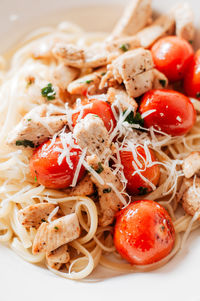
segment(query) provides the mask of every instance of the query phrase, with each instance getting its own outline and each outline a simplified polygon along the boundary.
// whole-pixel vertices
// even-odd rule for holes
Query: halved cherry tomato
[[[59,189],[66,188],[71,185],[73,180],[77,165],[82,151],[78,148],[74,148],[70,149],[70,156],[69,156],[71,163],[70,167],[67,161],[65,156],[59,166],[58,159],[61,152],[55,148],[63,149],[63,146],[59,137],[58,137],[53,145],[49,147],[51,140],[49,140],[38,147],[34,152],[30,160],[30,169],[32,176],[37,178],[37,182],[49,188],[55,189]],[[78,181],[83,177],[85,170],[83,166],[82,166],[78,177]]]
[[[134,162],[134,160],[133,155],[131,151],[121,151],[120,154],[121,162],[124,168],[124,175],[128,182],[127,181],[127,186],[126,188],[129,194],[134,195],[141,194],[139,195],[145,194],[153,189],[151,187],[138,173],[133,174],[136,170],[133,164],[133,161],[139,169],[141,174],[141,175],[151,182],[156,186],[158,183],[160,176],[160,169],[158,165],[153,165],[149,167],[145,167],[145,161],[147,160],[145,151],[143,147],[138,147],[136,148],[137,154],[137,159],[141,165],[141,166],[136,162]],[[156,158],[153,151],[149,149],[149,151],[151,158],[152,162],[156,162]]]
[[[200,99],[200,48],[196,53],[189,67],[184,79],[184,87],[185,93],[189,96],[194,97]]]
[[[151,50],[154,63],[157,69],[165,74],[169,80],[173,82],[183,79],[186,72],[189,64],[193,57],[194,52],[190,44],[185,40],[181,38],[174,36],[169,36],[161,39],[156,42],[153,46]]]
[[[175,136],[183,135],[187,133],[193,126],[196,120],[196,112],[193,105],[188,97],[178,92],[171,90],[151,90],[144,95],[141,102],[139,110],[141,115],[147,112],[151,113],[144,118],[144,124],[147,128],[153,126],[155,129],[160,130],[170,135]]]
[[[175,232],[173,224],[167,211],[160,205],[154,201],[146,200],[141,200],[132,203],[118,213],[114,230],[114,243],[117,250],[123,258],[130,262],[131,264],[142,265],[150,264],[158,261],[167,256],[172,250],[175,240]]]
[[[110,105],[106,102],[101,100],[91,99],[83,110],[83,113],[81,113],[81,118],[83,118],[88,114],[93,114],[97,115],[103,120],[104,124],[108,131],[109,131],[115,127],[116,125],[116,121]],[[72,120],[73,126],[75,126],[77,122],[77,120],[80,114],[80,112],[79,112],[72,114]],[[84,101],[84,103],[87,103],[87,101]],[[88,106],[89,103],[89,108]]]

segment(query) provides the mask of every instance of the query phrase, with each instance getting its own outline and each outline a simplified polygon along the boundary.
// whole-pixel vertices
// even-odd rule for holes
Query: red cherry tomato
[[[153,46],[151,51],[154,63],[156,68],[160,71],[164,73],[171,82],[179,80],[183,78],[186,72],[188,66],[193,57],[194,52],[190,44],[185,40],[175,36],[169,36],[161,39],[156,42]]]
[[[131,151],[121,151],[120,154],[121,162],[124,168],[124,172],[125,178],[128,180],[126,189],[130,195],[139,194],[141,195],[146,193],[152,190],[151,186],[137,173],[133,174],[136,170],[132,162],[134,161],[133,155]],[[144,148],[140,147],[136,147],[137,155],[137,159],[140,163],[141,165],[140,167],[138,163],[134,162],[140,170],[144,170],[145,171],[141,171],[142,176],[149,180],[151,182],[156,186],[158,183],[160,176],[160,169],[158,165],[154,165],[149,167],[145,167],[146,158],[146,154]],[[153,151],[149,149],[149,151],[151,158],[152,162],[156,161],[156,158]]]
[[[109,131],[115,127],[116,125],[116,121],[110,105],[106,102],[105,101],[97,100],[93,99],[93,100],[88,101],[88,103],[84,109],[83,108],[83,113],[81,118],[83,118],[88,114],[93,114],[97,115],[103,120],[104,124],[108,131]],[[75,126],[77,122],[77,120],[80,114],[80,112],[79,112],[72,114],[72,120],[73,126]],[[89,103],[89,108],[88,106]]]
[[[184,79],[184,87],[185,93],[189,96],[194,97],[200,99],[200,48],[196,53],[189,67]]]
[[[173,247],[175,239],[175,231],[170,217],[167,211],[160,205],[154,201],[146,200],[140,200],[132,203],[118,213],[114,233],[114,243],[117,250],[123,258],[130,262],[131,264],[142,265],[150,264],[158,261],[167,256],[171,251]]]
[[[61,165],[58,164],[58,159],[61,151],[55,149],[58,148],[63,149],[63,147],[60,138],[58,137],[53,145],[48,148],[51,143],[51,140],[45,142],[36,149],[33,154],[30,160],[30,169],[32,176],[37,178],[38,183],[43,185],[46,187],[54,189],[59,189],[66,188],[71,185],[73,180],[77,165],[81,154],[81,150],[77,148],[70,149],[70,159],[72,166],[68,165],[66,158],[63,159]],[[78,181],[83,177],[85,170],[83,166],[82,166],[78,177]]]
[[[150,114],[144,117],[144,124],[147,128],[153,126],[155,129],[160,130],[170,135],[175,136],[183,135],[187,133],[193,126],[196,120],[196,112],[193,105],[188,97],[178,92],[170,90],[151,90],[144,95],[141,102],[139,110],[141,114],[153,110]]]

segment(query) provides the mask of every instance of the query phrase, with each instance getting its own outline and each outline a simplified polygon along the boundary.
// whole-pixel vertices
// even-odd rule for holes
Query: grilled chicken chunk
[[[104,183],[103,185],[99,183],[97,179],[91,174],[90,175],[93,182],[96,185],[98,193],[101,211],[101,216],[99,222],[100,226],[106,226],[112,223],[114,219],[116,213],[123,205],[121,201],[113,190],[107,183],[109,183],[113,184],[118,191],[121,192],[123,188],[123,186],[119,179],[114,175],[109,167],[104,165],[105,164],[101,164],[101,171],[99,174],[102,179],[103,179]],[[99,170],[100,159],[95,155],[92,155],[87,157],[87,163],[95,170]]]
[[[152,13],[151,4],[152,0],[132,0],[130,4],[125,9],[124,13],[114,29],[112,34],[112,38],[114,38],[125,35],[133,35],[146,26],[151,20]]]
[[[188,41],[193,41],[195,32],[194,21],[194,17],[191,8],[188,3],[181,3],[177,5],[176,5],[173,10],[172,13],[174,14],[176,25],[176,35]]]
[[[112,61],[113,57],[115,57],[117,54],[110,53],[106,50],[104,45],[102,44],[96,44],[84,49],[72,44],[63,43],[59,43],[57,44],[56,44],[53,50],[53,55],[60,61],[69,66],[79,68],[95,68],[103,66]]]
[[[110,144],[109,135],[107,130],[101,118],[100,119],[97,115],[89,114],[86,117],[78,122],[74,128],[74,136],[76,139],[78,144],[82,149],[87,148],[87,153],[90,154],[96,154],[102,158],[102,154],[109,154],[104,151],[110,149]]]
[[[58,270],[62,267],[62,265],[67,263],[70,259],[70,256],[68,250],[68,245],[66,244],[50,252],[46,253],[46,257],[47,263],[50,267],[55,269]]]
[[[106,71],[106,68],[101,68],[87,75],[81,77],[76,80],[71,82],[68,87],[68,92],[71,94],[79,94],[81,95],[87,92],[87,93],[92,95],[100,93],[103,93],[103,91],[99,89],[99,85],[102,78],[102,77]]]
[[[24,227],[28,228],[33,227],[37,228],[45,221],[47,221],[48,217],[53,210],[55,209],[56,205],[48,203],[39,203],[37,204],[28,206],[18,212],[18,217],[19,221]]]
[[[184,186],[185,184],[185,191],[182,197],[182,205],[186,213],[193,216],[199,209],[200,211],[200,179],[198,178],[197,178],[194,186],[194,180],[192,179],[186,179],[183,184]]]
[[[60,113],[57,107],[53,105],[48,105],[45,104],[38,106],[33,109],[27,114],[23,118],[13,130],[9,134],[7,140],[8,144],[20,146],[31,147],[35,147],[41,144],[60,130],[67,124],[67,116]]]
[[[80,234],[80,228],[78,218],[76,214],[77,213],[73,213],[60,218],[59,218],[48,224],[46,223],[42,223],[39,228],[36,234],[33,244],[33,250],[32,248],[33,254],[35,254],[41,252],[51,252],[51,251],[56,249],[65,244],[78,238]]]
[[[113,77],[119,84],[124,83],[128,96],[132,98],[137,97],[144,93],[152,88],[153,78],[153,74],[152,69],[154,65],[153,64],[152,56],[150,51],[140,48],[127,52],[115,59],[112,63],[108,68],[109,70],[105,76],[102,80],[103,83],[111,77]]]
[[[183,160],[183,164],[182,166],[184,174],[186,178],[190,178],[196,174],[200,169],[200,152],[193,152]]]

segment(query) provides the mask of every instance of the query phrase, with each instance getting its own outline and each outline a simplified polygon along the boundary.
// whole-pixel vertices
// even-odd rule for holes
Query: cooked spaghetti
[[[172,135],[155,126],[146,126],[144,119],[154,114],[155,110],[136,113],[140,96],[153,89],[169,88],[176,91],[176,84],[167,85],[168,80],[163,74],[158,76],[157,81],[150,79],[150,86],[144,89],[145,85],[141,80],[138,90],[142,90],[141,94],[132,96],[126,81],[115,73],[115,64],[128,53],[135,55],[136,51],[145,51],[146,56],[152,55],[148,49],[161,37],[168,33],[175,34],[174,27],[176,21],[176,35],[182,35],[178,17],[180,9],[190,9],[175,7],[174,14],[161,16],[166,24],[160,26],[159,19],[155,21],[150,20],[151,12],[149,1],[134,1],[122,17],[130,22],[119,22],[112,34],[87,33],[77,26],[68,22],[60,24],[55,28],[42,28],[30,34],[18,48],[8,57],[1,57],[0,88],[0,172],[0,241],[8,244],[18,254],[27,261],[33,263],[45,262],[50,270],[60,276],[70,279],[84,279],[99,265],[121,272],[148,271],[164,265],[182,248],[190,232],[199,226],[199,207],[193,212],[185,212],[179,207],[186,189],[183,185],[185,175],[183,166],[184,162],[192,152],[198,152],[200,145],[200,104],[197,98],[190,98],[197,114],[195,123],[189,131],[180,135]],[[137,264],[125,262],[118,253],[113,240],[116,212],[139,200],[145,199],[157,202],[169,212],[175,229],[176,238],[171,251],[164,258],[148,264]],[[74,168],[71,182],[65,185],[57,184],[56,178],[53,185],[42,181],[34,159],[39,148],[41,153],[39,163],[50,153],[57,154],[57,166],[68,164],[70,173]],[[54,243],[54,239],[46,238],[47,249],[40,246],[33,251],[37,235],[43,226],[44,231],[53,224],[53,229],[57,234],[59,230],[58,222],[72,214],[77,217],[80,231],[66,241],[51,249],[49,245]],[[45,217],[38,222],[26,220],[24,209],[39,204],[52,204],[51,209]],[[131,160],[134,170],[131,176],[138,176],[143,184],[135,188],[138,192],[130,192],[132,188],[126,175],[121,153],[131,152]],[[98,115],[98,110],[92,113],[91,108],[94,100],[103,102],[110,108],[112,117],[106,125]],[[65,245],[68,258],[64,261],[51,261],[56,250]],[[109,192],[117,201],[118,210],[112,209],[111,216],[104,211],[105,206],[109,206]],[[153,180],[144,172],[156,167],[159,171],[158,180]],[[191,178],[193,190],[199,199],[198,175]],[[147,76],[146,72],[154,74],[156,69],[146,61],[149,69],[133,76]],[[142,22],[137,22],[138,28],[132,19],[139,11]],[[112,174],[111,180],[101,173],[103,169]],[[91,193],[85,192],[85,187],[89,182]],[[103,202],[102,190],[106,196],[107,203]],[[112,184],[115,177],[120,185]],[[72,157],[78,155],[77,165]],[[99,143],[98,138],[102,133],[103,140]],[[140,8],[144,2],[148,9]],[[136,31],[128,32],[131,26]],[[90,123],[93,129],[89,138],[90,130]],[[97,159],[97,170],[93,160]],[[106,117],[106,107],[102,109]],[[156,26],[160,28],[155,35]],[[84,114],[86,109],[90,114]]]

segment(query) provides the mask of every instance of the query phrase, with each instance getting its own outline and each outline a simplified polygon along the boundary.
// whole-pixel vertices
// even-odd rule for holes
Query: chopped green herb
[[[200,92],[197,92],[196,95],[197,98],[200,98]]]
[[[105,72],[103,72],[102,71],[101,76],[103,76],[107,73]]]
[[[98,162],[98,169],[94,171],[96,171],[99,175],[104,169],[103,167],[101,163],[102,162]]]
[[[92,80],[86,80],[87,81],[84,83],[89,84],[94,81]]]
[[[28,122],[32,120],[33,119],[28,118],[30,119],[27,119]]]
[[[191,44],[193,43],[193,40],[191,40],[187,41]]]
[[[36,183],[37,181],[37,177],[36,175],[34,179],[35,181]]]
[[[144,126],[144,119],[142,118],[140,113],[138,111],[135,115],[135,117],[133,112],[132,110],[126,118],[125,121],[131,124],[139,124],[140,126]],[[125,110],[123,114],[125,114],[126,111]]]
[[[16,142],[16,146],[22,146],[27,147],[30,146],[28,147],[34,148],[35,146],[33,142],[29,140],[25,139],[23,140],[17,140]]]
[[[41,89],[41,93],[43,97],[47,98],[47,100],[54,100],[55,98],[56,93],[51,83],[50,82],[47,86]]]
[[[42,222],[46,222],[46,220],[45,219],[41,219]]]
[[[143,195],[147,194],[148,190],[148,188],[146,187],[142,187],[142,186],[138,188],[139,192],[139,195]]]
[[[111,192],[111,188],[106,188],[108,189],[103,189],[103,193],[110,193]]]
[[[126,43],[127,44],[122,44],[119,48],[123,51],[125,52],[129,50],[130,46],[130,45]]]
[[[162,86],[163,87],[167,86],[166,85],[166,80],[160,79],[159,82]]]
[[[53,228],[56,230],[58,230],[58,227],[56,226]]]
[[[165,226],[163,224],[161,227],[161,228],[162,233],[165,229]]]

